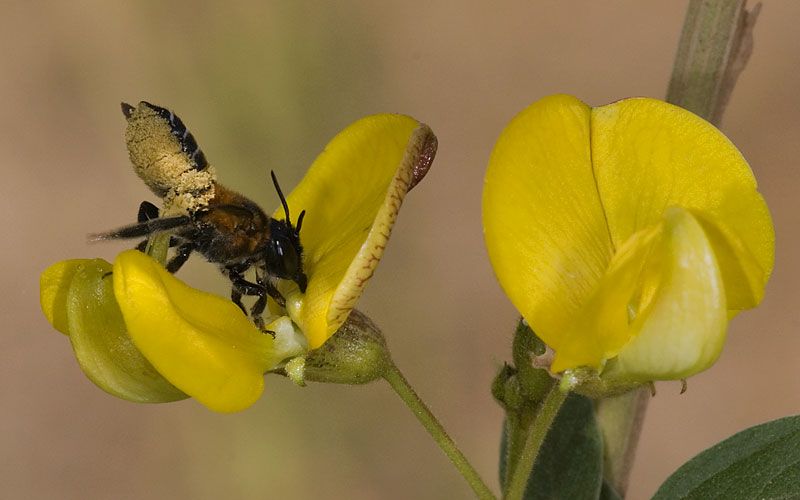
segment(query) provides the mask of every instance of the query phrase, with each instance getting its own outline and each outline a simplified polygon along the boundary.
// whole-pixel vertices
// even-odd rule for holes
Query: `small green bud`
[[[514,346],[519,352],[530,352],[537,356],[545,355],[547,346],[532,330],[524,318],[520,318],[517,327],[515,331]]]
[[[383,336],[379,329],[366,315],[354,309],[340,329],[320,347],[308,353],[302,367],[292,366],[293,371],[302,370],[302,375],[295,374],[292,379],[298,384],[298,380],[345,384],[364,384],[382,377],[392,362]]]
[[[551,387],[553,380],[548,371],[540,366],[534,366],[534,358],[546,355],[546,346],[529,326],[524,318],[518,322],[512,346],[512,356],[517,374],[517,383],[519,395],[524,401],[537,403],[542,400]],[[507,405],[510,400],[506,400]]]
[[[514,368],[507,363],[504,363],[502,367],[494,379],[491,386],[491,392],[496,401],[503,407],[507,407],[506,398],[506,387],[510,379],[515,375],[516,371]]]

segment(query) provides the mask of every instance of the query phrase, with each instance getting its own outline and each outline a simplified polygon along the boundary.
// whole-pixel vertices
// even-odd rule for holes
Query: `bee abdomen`
[[[128,122],[126,137],[130,158],[138,175],[156,195],[164,199],[165,213],[172,215],[190,213],[206,207],[213,196],[216,179],[213,167],[209,165],[194,137],[188,130],[180,118],[168,109],[142,101],[136,108],[123,103],[122,108]]]
[[[172,135],[177,139],[181,146],[182,151],[189,156],[190,162],[195,170],[203,170],[209,166],[204,154],[198,145],[194,137],[181,120],[175,113],[165,108],[161,107],[145,102],[145,104],[152,108],[157,114],[168,122]]]

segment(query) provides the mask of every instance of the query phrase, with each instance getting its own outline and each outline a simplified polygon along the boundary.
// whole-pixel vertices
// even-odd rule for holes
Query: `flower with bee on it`
[[[292,357],[320,346],[344,324],[381,257],[404,196],[426,174],[436,152],[436,139],[428,127],[407,116],[385,114],[362,118],[336,136],[310,168],[303,180],[286,198],[286,205],[275,212],[307,210],[310,215],[303,224],[302,265],[307,281],[304,292],[298,280],[275,279],[274,285],[286,300],[286,308],[270,300],[271,317],[265,318],[263,331],[247,319],[234,302],[196,290],[182,283],[154,260],[133,249],[119,254],[113,265],[96,261],[63,261],[48,268],[41,277],[41,300],[44,313],[56,329],[68,334],[82,368],[93,381],[112,394],[136,401],[171,401],[188,395],[216,411],[238,411],[251,405],[263,391],[263,374]],[[192,147],[184,151],[180,143],[165,141],[177,157],[191,158]],[[194,217],[191,210],[163,217]],[[108,346],[109,331],[116,345]]]

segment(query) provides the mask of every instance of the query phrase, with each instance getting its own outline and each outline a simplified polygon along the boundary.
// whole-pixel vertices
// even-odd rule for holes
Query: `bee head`
[[[291,280],[297,283],[301,292],[306,292],[307,278],[303,270],[302,261],[302,248],[299,238],[299,233],[291,224],[284,220],[271,219],[270,224],[270,237],[265,250],[265,259],[270,274],[278,278]]]
[[[300,212],[296,225],[292,224],[287,203],[281,190],[274,172],[271,172],[272,179],[283,206],[285,214],[285,220],[270,219],[270,237],[265,250],[265,258],[270,274],[278,278],[292,280],[297,284],[301,292],[305,293],[307,285],[307,277],[304,272],[302,263],[303,251],[299,235],[305,211]]]

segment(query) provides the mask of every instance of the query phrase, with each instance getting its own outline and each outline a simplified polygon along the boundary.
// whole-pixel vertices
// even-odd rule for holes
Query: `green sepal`
[[[320,347],[311,351],[305,356],[289,366],[292,371],[289,375],[295,383],[302,386],[307,381],[342,384],[365,384],[383,377],[391,363],[390,355],[383,335],[378,327],[365,315],[354,308],[344,324]]]
[[[547,370],[533,366],[533,357],[545,354],[546,346],[529,326],[524,319],[520,319],[516,329],[512,346],[512,356],[517,373],[517,377],[521,396],[525,401],[536,402],[543,400],[553,381]]]

